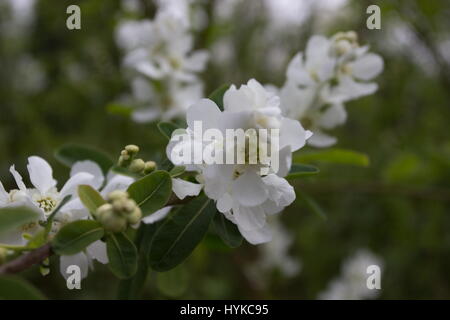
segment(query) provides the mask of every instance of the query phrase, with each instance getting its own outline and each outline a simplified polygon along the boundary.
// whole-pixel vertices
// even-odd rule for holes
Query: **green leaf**
[[[236,225],[230,221],[221,213],[218,211],[214,217],[213,222],[214,230],[217,234],[228,247],[234,248],[238,247],[242,244],[243,238],[238,229]]]
[[[71,195],[67,195],[67,196],[63,198],[63,199],[59,204],[48,217],[45,223],[45,233],[44,231],[45,237],[44,235],[45,239],[51,230],[52,225],[54,218],[56,215],[64,205],[68,203],[72,197]]]
[[[81,201],[86,208],[94,215],[97,210],[97,208],[101,206],[106,203],[106,202],[100,194],[92,187],[88,185],[82,185],[78,186],[78,195]]]
[[[28,242],[26,246],[30,249],[36,249],[44,245],[47,241],[47,234],[48,236],[47,229],[47,225],[46,225],[46,229],[41,229],[43,230],[38,231]]]
[[[226,91],[229,89],[230,85],[229,84],[225,84],[223,85],[217,89],[212,93],[210,95],[208,98],[216,103],[220,110],[224,111],[223,97]]]
[[[66,166],[71,167],[75,163],[79,161],[90,160],[97,163],[101,168],[105,176],[114,163],[108,155],[103,152],[91,147],[86,146],[82,145],[73,144],[69,144],[63,146],[56,151],[55,155],[56,159]]]
[[[314,199],[305,193],[303,192],[297,192],[297,196],[298,195],[300,199],[303,199],[310,210],[324,220],[327,220],[327,216],[325,212]]]
[[[128,279],[120,281],[119,285],[118,294],[118,299],[124,300],[127,299],[138,299],[142,290],[145,285],[146,280],[149,269],[148,264],[147,257],[148,253],[148,249],[152,241],[152,239],[157,229],[158,223],[148,224],[141,223],[141,224],[138,230],[137,235],[134,241],[138,251],[138,267],[135,275]]]
[[[171,122],[159,122],[157,126],[160,131],[166,138],[170,140],[172,136],[173,131],[174,131],[177,129],[179,129],[179,126]]]
[[[0,300],[44,300],[45,298],[43,294],[37,289],[27,282],[20,278],[15,276],[0,276]]]
[[[119,103],[113,103],[115,102],[111,103],[106,106],[107,112],[113,115],[117,115],[121,116],[130,117],[133,112],[135,109],[130,106]]]
[[[66,225],[62,227],[53,240],[52,247],[55,252],[60,255],[73,255],[85,249],[89,245],[94,242],[101,239],[104,235],[104,230],[98,222],[91,220],[79,220]]]
[[[297,162],[305,163],[320,162],[351,165],[367,167],[369,164],[369,159],[367,155],[362,153],[350,150],[340,149],[335,148],[333,149],[329,149],[311,152],[302,152],[294,156],[293,161]]]
[[[314,166],[301,164],[293,164],[290,169],[289,173],[286,177],[286,179],[293,179],[305,176],[314,175],[320,172],[320,170]]]
[[[25,224],[39,220],[40,216],[39,212],[29,207],[23,206],[18,207],[8,207],[0,208],[0,234],[7,232],[20,227]]]
[[[168,159],[166,159],[168,158],[164,159],[158,167],[161,169],[159,170],[170,171],[175,167],[172,162]]]
[[[107,236],[106,244],[107,246],[107,253],[109,261],[109,267],[112,272],[116,276],[121,279],[127,279],[131,277],[135,274],[137,270],[138,254],[137,249],[133,242],[123,233],[115,233]]]
[[[132,199],[134,199],[141,209],[144,216],[146,216],[162,208],[168,201],[172,192],[172,183],[170,174],[165,171],[155,171],[130,185],[127,191]]]
[[[166,218],[156,232],[153,241],[149,250],[149,263],[152,268],[157,271],[166,271],[175,267],[187,258],[203,238],[207,231],[216,210],[214,202],[204,195],[194,199]]]
[[[157,274],[156,279],[156,283],[159,290],[166,296],[172,298],[176,298],[182,296],[186,291],[188,287],[188,274],[186,270],[183,265],[181,265],[169,271]]]
[[[172,178],[175,177],[182,175],[185,171],[186,167],[184,166],[175,166],[175,167],[171,169],[169,173]]]

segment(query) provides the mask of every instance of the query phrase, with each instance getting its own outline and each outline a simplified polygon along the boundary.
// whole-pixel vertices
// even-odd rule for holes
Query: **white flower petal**
[[[3,185],[0,180],[0,206],[2,206],[6,204],[9,198],[9,196],[5,189]]]
[[[280,148],[283,148],[287,146],[290,146],[292,153],[298,150],[304,146],[306,142],[306,131],[302,126],[299,121],[287,118],[282,118],[280,134]]]
[[[52,188],[56,186],[56,180],[53,179],[53,174],[51,166],[45,160],[41,158],[36,156],[28,157],[28,164],[27,166],[30,177],[31,183],[39,190],[41,194],[45,194]]]
[[[289,64],[287,70],[286,75],[289,83],[295,83],[295,85],[308,86],[312,85],[315,83],[306,69],[303,62],[303,57],[302,53],[297,53],[294,57]]]
[[[233,208],[233,215],[235,219],[237,225],[243,230],[250,230],[262,228],[266,225],[266,217],[264,211],[257,206],[255,207],[250,207],[238,206]]]
[[[256,245],[269,242],[272,240],[272,233],[270,227],[266,224],[265,226],[260,228],[256,229],[247,230],[243,229],[238,225],[238,228],[243,237],[250,243],[254,245]]]
[[[171,206],[168,206],[161,209],[150,215],[143,218],[142,221],[143,223],[148,224],[152,224],[163,219],[168,215],[172,208]]]
[[[337,142],[337,138],[328,135],[318,130],[313,132],[314,133],[310,139],[308,139],[308,144],[312,146],[321,148],[328,147],[333,145]]]
[[[177,178],[173,178],[175,179],[172,179],[172,183],[173,191],[179,199],[183,199],[188,196],[197,196],[201,191],[203,186],[200,184],[193,183],[182,179]]]
[[[209,54],[208,51],[204,50],[198,50],[191,54],[185,61],[185,66],[184,66],[187,70],[192,71],[199,72],[203,70],[209,58]]]
[[[82,279],[86,278],[88,274],[89,264],[88,258],[84,252],[81,252],[74,255],[66,255],[60,256],[60,271],[63,277],[67,280],[67,279],[71,274],[67,274],[67,268],[72,265],[78,266],[80,269],[81,277]]]
[[[190,107],[187,112],[187,121],[189,128],[194,129],[194,121],[202,121],[202,129],[205,130],[211,128],[218,128],[218,120],[221,114],[220,110],[217,106],[212,100],[207,99],[203,99]]]
[[[136,122],[140,123],[151,122],[157,119],[161,116],[161,112],[158,108],[154,107],[147,107],[149,108],[141,109],[137,110],[132,113],[132,119]]]
[[[98,240],[90,244],[86,249],[86,250],[88,254],[91,258],[96,260],[103,264],[107,264],[109,261],[107,254],[106,245],[105,243],[99,240]]]
[[[340,78],[338,85],[330,90],[330,94],[328,98],[331,103],[338,103],[348,101],[372,94],[378,89],[378,85],[375,83],[368,83],[356,82],[352,77],[346,76]]]
[[[268,188],[268,194],[270,199],[275,202],[277,206],[285,207],[291,204],[295,200],[296,196],[294,189],[288,182],[287,180],[278,176],[274,174],[270,174],[262,179]]]
[[[343,104],[342,103],[338,103],[332,105],[325,110],[321,116],[320,120],[318,122],[318,126],[325,129],[331,129],[337,126],[342,124],[346,122],[347,117],[347,113]]]
[[[259,205],[264,202],[267,198],[267,192],[264,184],[260,176],[254,172],[248,170],[236,179],[233,183],[233,197],[243,206],[247,206],[251,207]]]
[[[364,55],[358,59],[350,65],[351,67],[353,76],[361,80],[371,80],[382,72],[384,65],[383,59],[378,55],[373,53],[369,53]]]
[[[68,195],[72,195],[77,193],[77,189],[79,185],[92,185],[93,179],[94,181],[94,177],[93,175],[89,173],[82,172],[76,174],[69,179],[61,190],[60,192],[61,198],[63,198]]]
[[[109,175],[107,184],[105,186],[101,191],[101,195],[105,197],[111,192],[117,190],[125,191],[135,180],[133,178],[122,175]]]
[[[13,176],[18,187],[21,191],[26,191],[27,189],[24,183],[23,182],[22,176],[15,170],[15,166],[13,164],[10,168],[10,171]]]
[[[225,93],[223,98],[224,106],[224,111],[235,112],[239,112],[252,109],[253,102],[252,104],[251,96],[247,87],[243,86],[238,90],[233,84]]]
[[[94,178],[91,185],[93,188],[98,189],[103,185],[104,180],[104,176],[102,171],[99,165],[96,163],[92,161],[87,160],[85,161],[81,161],[77,162],[72,166],[70,176],[71,174],[71,177],[78,173],[84,172],[87,173],[92,174]]]
[[[292,152],[290,148],[290,146],[286,146],[279,151],[279,168],[277,172],[275,172],[278,176],[282,177],[286,176],[289,172],[292,164]]]
[[[219,212],[224,213],[228,212],[232,209],[233,205],[233,200],[229,193],[225,193],[224,195],[217,200],[216,206]]]

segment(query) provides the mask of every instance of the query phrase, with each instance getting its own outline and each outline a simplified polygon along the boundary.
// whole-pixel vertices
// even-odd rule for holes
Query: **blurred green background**
[[[381,87],[376,94],[348,103],[349,118],[347,123],[333,132],[339,139],[337,147],[356,150],[370,155],[370,166],[366,168],[340,165],[320,164],[320,176],[295,181],[296,189],[312,196],[327,214],[326,221],[312,213],[301,199],[283,212],[281,220],[294,238],[289,254],[302,262],[302,271],[293,278],[286,278],[277,269],[266,273],[259,284],[252,281],[245,269],[259,255],[256,248],[246,244],[235,250],[224,249],[213,237],[206,239],[171,278],[150,274],[144,297],[154,299],[167,298],[211,299],[235,298],[315,299],[339,273],[341,262],[359,248],[369,248],[384,260],[381,299],[404,298],[450,298],[450,72],[450,2],[438,0],[376,1],[218,0],[214,1],[194,1],[193,6],[200,14],[193,19],[200,22],[195,31],[196,47],[211,50],[211,60],[203,76],[206,95],[224,83],[242,84],[252,77],[263,83],[282,85],[287,64],[297,51],[304,49],[307,39],[313,34],[333,35],[337,31],[356,30],[362,42],[385,58],[385,71],[375,80]],[[122,55],[114,40],[115,26],[124,17],[153,18],[155,4],[151,1],[137,1],[140,10],[130,10],[129,0],[35,1],[33,12],[11,10],[10,1],[0,0],[0,178],[7,189],[14,186],[8,170],[11,163],[24,173],[28,155],[40,155],[50,162],[61,184],[68,176],[68,169],[59,164],[52,155],[55,149],[68,142],[83,143],[103,149],[115,157],[124,145],[131,143],[140,145],[146,158],[157,159],[164,148],[165,141],[153,124],[139,125],[122,116],[108,114],[106,106],[131,90],[121,66]],[[27,271],[24,276],[52,299],[113,299],[117,283],[105,266],[98,264],[82,284],[82,290],[69,291],[58,269],[58,260],[53,259],[51,275],[42,278],[37,268]],[[81,7],[82,30],[71,31],[66,28],[66,6],[75,3]],[[378,4],[382,10],[382,30],[368,30],[366,9],[369,4]]]

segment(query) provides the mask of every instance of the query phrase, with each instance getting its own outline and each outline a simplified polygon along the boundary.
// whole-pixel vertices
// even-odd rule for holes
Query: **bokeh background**
[[[375,94],[347,104],[349,122],[332,132],[339,138],[337,146],[366,153],[370,158],[370,167],[320,164],[321,173],[317,176],[295,181],[296,189],[305,192],[321,207],[327,218],[323,219],[314,213],[301,198],[281,215],[281,222],[293,237],[288,254],[301,265],[298,272],[288,276],[276,267],[257,274],[251,267],[262,251],[246,244],[235,250],[226,249],[212,236],[206,238],[189,259],[171,276],[150,274],[143,298],[236,299],[315,299],[341,271],[342,262],[360,248],[369,249],[383,260],[382,287],[378,299],[405,298],[450,298],[450,86],[450,2],[438,0],[376,1],[346,0],[212,0],[192,2],[196,49],[207,48],[211,53],[211,60],[202,76],[207,94],[224,83],[242,84],[252,77],[263,83],[282,85],[287,64],[296,52],[304,49],[308,38],[314,34],[332,35],[338,31],[356,30],[361,42],[370,44],[372,51],[383,55],[386,70],[376,79],[381,89]],[[136,124],[126,117],[109,113],[107,106],[131,89],[122,67],[122,52],[118,49],[114,36],[116,26],[124,18],[153,18],[156,4],[151,1],[115,0],[0,0],[0,178],[7,189],[15,186],[8,170],[12,163],[24,172],[28,155],[39,155],[49,160],[61,184],[68,176],[68,169],[59,164],[53,156],[54,149],[69,142],[90,144],[115,156],[126,143],[140,144],[146,158],[158,159],[166,143],[153,124]],[[54,258],[50,275],[42,278],[37,268],[25,272],[24,276],[52,299],[114,299],[118,282],[104,266],[97,264],[80,290],[68,291]],[[71,31],[66,28],[66,7],[74,3],[82,7],[81,30]],[[382,30],[368,30],[366,9],[372,3],[382,8]]]

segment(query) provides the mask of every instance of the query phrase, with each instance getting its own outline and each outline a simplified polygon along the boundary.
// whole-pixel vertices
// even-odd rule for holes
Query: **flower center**
[[[49,197],[45,197],[38,200],[37,201],[39,207],[41,208],[47,213],[51,212],[56,206],[57,205],[57,201]]]
[[[36,227],[37,225],[37,223],[35,222],[31,222],[26,224],[21,227],[22,232],[25,233],[30,231]]]

